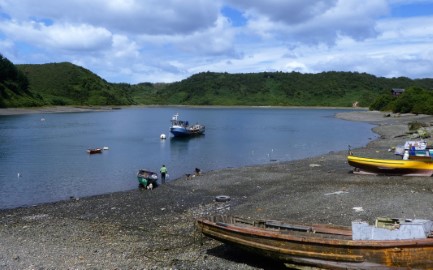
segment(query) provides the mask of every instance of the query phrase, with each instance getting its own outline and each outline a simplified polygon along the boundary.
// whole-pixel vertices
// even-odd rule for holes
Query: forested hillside
[[[386,109],[401,107],[395,101],[393,106],[385,106],[392,100],[391,93],[391,88],[410,88],[423,89],[423,96],[429,96],[433,88],[433,79],[420,79],[414,80],[404,77],[390,79],[357,72],[325,72],[317,74],[303,74],[296,72],[269,72],[237,74],[206,72],[199,73],[179,82],[171,83],[142,83],[133,85],[125,83],[110,83],[88,70],[70,63],[55,63],[36,65],[14,65],[8,60],[1,56],[0,75],[0,107],[13,107],[55,105],[82,105],[86,106],[117,105],[220,105],[231,106],[235,105],[276,106],[324,106],[349,107],[356,102],[361,107],[366,107]],[[417,106],[416,111],[424,111]]]
[[[206,72],[194,75],[180,82],[170,84],[154,93],[158,94],[159,103],[166,104],[220,105],[258,105],[281,106],[351,106],[355,101],[360,106],[367,107],[383,94],[390,95],[392,88],[404,88],[415,86],[427,89],[433,88],[433,79],[412,80],[404,77],[388,79],[363,73],[343,72],[325,72],[317,74],[303,74],[296,72],[287,73],[279,72],[269,72],[245,74],[235,74]]]
[[[19,70],[14,64],[0,54],[0,108],[8,107],[31,106],[39,106],[44,104],[40,96],[32,94],[29,90],[29,83],[27,78],[24,73]]]
[[[387,95],[383,95],[376,99],[370,106],[370,110],[391,111],[397,113],[405,113],[426,114],[433,115],[433,89],[426,89],[418,87],[409,87],[401,94],[397,96]]]
[[[125,91],[106,81],[88,70],[70,63],[54,63],[38,65],[17,65],[18,69],[22,71],[27,76],[30,83],[29,88],[31,92],[39,94],[47,104],[52,105],[129,105],[134,103],[130,95],[130,91]]]

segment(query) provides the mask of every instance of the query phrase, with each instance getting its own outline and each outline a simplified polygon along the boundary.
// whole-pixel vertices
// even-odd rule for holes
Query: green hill
[[[209,105],[248,105],[271,106],[332,106],[343,107],[352,106],[353,102],[358,102],[359,106],[367,107],[383,94],[390,94],[392,88],[403,88],[414,86],[429,89],[433,88],[433,79],[412,80],[404,77],[388,79],[363,73],[345,72],[325,72],[317,74],[303,74],[296,72],[287,73],[279,72],[270,72],[243,74],[235,74],[206,72],[194,75],[189,78],[179,82],[169,84],[164,87],[151,93],[151,100],[156,101],[160,104]]]
[[[133,85],[125,83],[110,83],[88,70],[70,63],[55,63],[36,65],[14,65],[4,58],[0,58],[0,107],[12,107],[54,105],[130,105],[134,104],[151,105],[221,105],[230,106],[234,105],[277,106],[324,106],[349,107],[356,101],[360,107],[368,107],[372,104],[376,107],[383,107],[387,104],[392,88],[405,88],[416,87],[430,92],[433,87],[433,79],[421,79],[413,80],[405,77],[391,78],[377,77],[366,73],[348,72],[325,72],[317,74],[303,74],[296,72],[269,72],[237,74],[206,72],[196,74],[184,80],[173,83],[142,83]]]
[[[27,77],[29,81],[29,90],[41,96],[47,105],[129,105],[134,103],[129,91],[123,91],[118,87],[106,81],[88,70],[70,63],[65,62],[63,63],[54,63],[38,65],[17,65],[18,69],[22,71]]]
[[[30,106],[40,106],[44,104],[40,96],[35,95],[29,91],[29,83],[27,77],[11,62],[0,54],[0,108],[9,107]]]

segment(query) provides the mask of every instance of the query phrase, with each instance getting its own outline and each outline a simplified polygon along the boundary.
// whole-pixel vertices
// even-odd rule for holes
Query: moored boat
[[[383,159],[379,159],[360,157],[352,155],[347,156],[348,164],[354,168],[353,172],[361,174],[381,174],[390,175],[413,176],[432,176],[433,172],[433,160],[419,160],[411,159],[407,160]]]
[[[272,220],[253,220],[230,216],[213,216],[211,217],[198,219],[196,223],[198,228],[204,235],[225,243],[234,245],[253,252],[289,263],[301,266],[306,266],[330,269],[431,269],[433,265],[433,238],[430,238],[433,223],[429,220],[378,219],[373,227],[366,222],[358,221],[352,222],[352,227],[339,226],[326,224],[307,225],[303,224],[293,224]]]
[[[195,136],[204,134],[205,130],[205,126],[200,124],[189,125],[189,121],[184,121],[179,119],[179,114],[175,114],[172,118],[171,120],[171,124],[170,131],[175,137],[182,137]]]
[[[103,149],[101,148],[90,148],[92,149],[87,149],[87,153],[91,154],[95,154],[102,153]]]

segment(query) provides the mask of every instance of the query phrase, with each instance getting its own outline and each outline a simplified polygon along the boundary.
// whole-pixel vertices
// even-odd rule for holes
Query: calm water
[[[59,200],[133,189],[137,187],[136,172],[141,168],[159,171],[161,164],[166,164],[169,171],[169,181],[183,176],[191,172],[197,167],[205,171],[231,167],[269,163],[275,161],[284,161],[314,156],[336,150],[344,150],[350,145],[355,147],[366,145],[369,140],[376,137],[369,124],[340,120],[333,117],[342,110],[324,110],[261,108],[163,108],[126,109],[104,112],[45,114],[36,114],[12,116],[0,116],[0,208],[9,208]],[[184,140],[173,139],[169,133],[170,118],[178,111],[181,118],[192,123],[199,122],[206,125],[206,135]],[[109,146],[109,150],[100,154],[90,155],[86,153],[86,148]],[[160,140],[160,134],[166,134],[167,140]]]

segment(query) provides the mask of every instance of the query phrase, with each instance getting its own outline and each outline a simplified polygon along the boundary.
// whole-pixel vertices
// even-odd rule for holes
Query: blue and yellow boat
[[[353,172],[361,174],[379,174],[390,175],[413,176],[432,176],[433,172],[433,160],[415,160],[411,159],[407,160],[383,159],[368,158],[349,155],[347,158],[348,164],[354,168]]]

